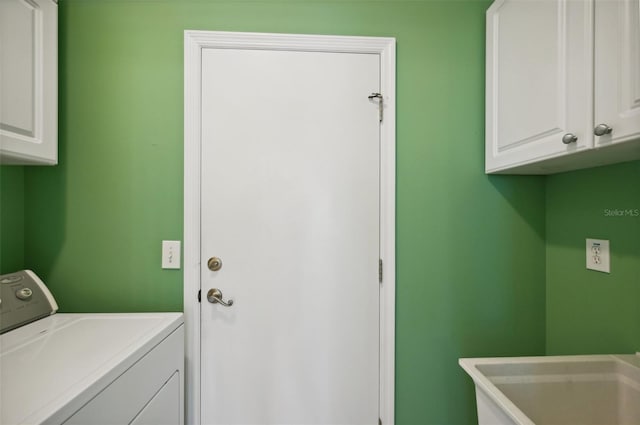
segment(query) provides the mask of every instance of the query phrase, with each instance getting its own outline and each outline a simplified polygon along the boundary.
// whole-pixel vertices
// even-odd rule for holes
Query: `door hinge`
[[[367,97],[369,100],[378,99],[379,113],[379,122],[383,122],[383,113],[384,103],[383,96],[379,93],[373,93]]]
[[[200,301],[201,303],[201,290],[199,290],[198,293],[197,298],[199,303]]]
[[[379,283],[382,283],[383,279],[383,260],[381,259],[379,259],[379,270],[378,268],[379,276]]]

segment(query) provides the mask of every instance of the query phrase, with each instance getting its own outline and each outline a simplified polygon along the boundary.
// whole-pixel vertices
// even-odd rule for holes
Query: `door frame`
[[[380,126],[380,256],[384,265],[384,275],[380,288],[379,414],[383,425],[394,424],[395,347],[395,79],[396,59],[395,38],[258,33],[202,31],[186,30],[184,34],[184,232],[183,263],[185,338],[185,399],[186,424],[200,424],[200,332],[201,304],[199,300],[200,282],[200,228],[201,126],[201,80],[202,50],[208,48],[221,48],[380,54],[380,89],[383,96],[384,116]]]

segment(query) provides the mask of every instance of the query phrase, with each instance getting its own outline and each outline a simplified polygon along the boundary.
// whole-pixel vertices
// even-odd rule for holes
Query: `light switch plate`
[[[590,239],[586,239],[586,268],[592,270],[608,273],[610,273],[610,257],[609,240]]]
[[[162,269],[180,269],[181,265],[181,241],[162,240]]]

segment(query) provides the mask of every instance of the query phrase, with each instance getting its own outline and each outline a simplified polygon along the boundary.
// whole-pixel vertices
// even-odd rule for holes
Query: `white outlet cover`
[[[592,270],[598,271],[606,273],[610,273],[610,240],[590,239],[586,239],[586,268]]]

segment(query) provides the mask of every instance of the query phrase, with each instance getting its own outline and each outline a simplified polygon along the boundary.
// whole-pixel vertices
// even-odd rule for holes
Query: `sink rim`
[[[491,377],[502,376],[510,376],[506,375],[486,374],[481,368],[488,365],[503,366],[531,365],[536,364],[544,365],[559,364],[585,364],[599,362],[607,362],[616,363],[625,368],[633,369],[634,380],[640,384],[640,353],[634,354],[608,354],[586,355],[550,356],[510,357],[476,358],[459,358],[459,364],[473,380],[477,391],[481,391],[501,408],[503,412],[518,424],[527,425],[536,425],[533,421],[508,397],[492,382]],[[531,376],[545,375],[532,373]]]

